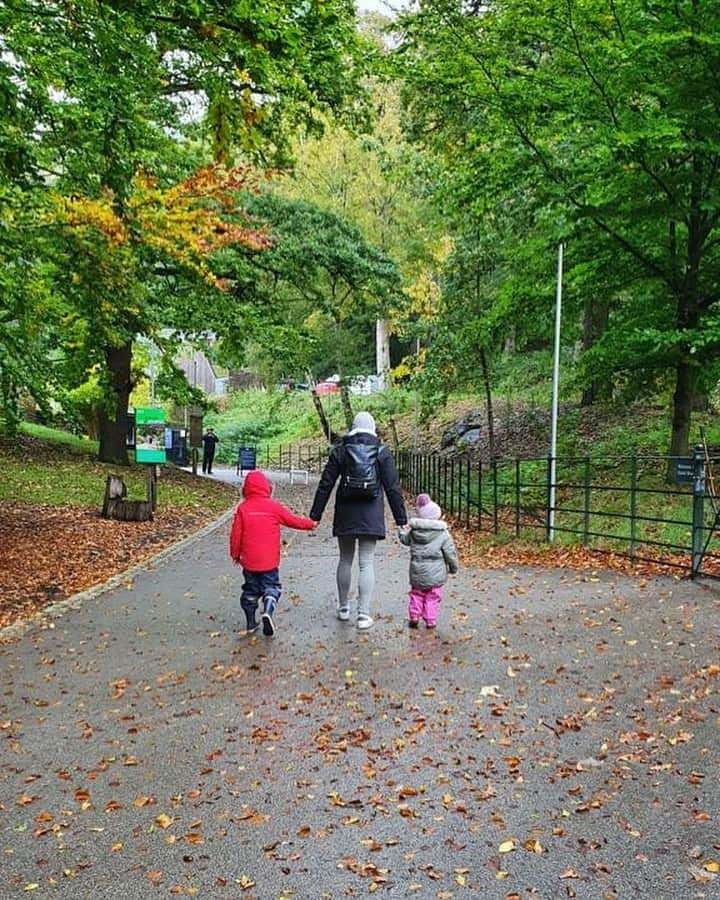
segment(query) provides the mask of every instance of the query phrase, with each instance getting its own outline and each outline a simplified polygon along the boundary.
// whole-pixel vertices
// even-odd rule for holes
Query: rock
[[[457,442],[462,435],[470,429],[470,426],[463,422],[452,425],[443,432],[441,447],[444,449],[453,445]]]
[[[475,427],[467,430],[458,438],[458,443],[463,446],[473,445],[481,441],[482,435],[482,429]]]

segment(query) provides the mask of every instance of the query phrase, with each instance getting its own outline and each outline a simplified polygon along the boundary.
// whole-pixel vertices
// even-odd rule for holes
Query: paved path
[[[451,584],[437,632],[408,632],[404,619],[406,555],[396,541],[386,541],[380,554],[376,628],[363,634],[332,615],[335,548],[327,525],[314,535],[290,533],[282,570],[285,593],[275,639],[239,636],[238,574],[226,557],[228,524],[133,579],[0,649],[0,861],[0,897],[123,898],[182,896],[317,900],[359,896],[446,898],[719,898],[720,880],[711,870],[720,858],[718,593],[707,586],[664,580],[637,582],[611,574],[530,571],[464,572]],[[311,488],[277,488],[299,512],[309,507]]]

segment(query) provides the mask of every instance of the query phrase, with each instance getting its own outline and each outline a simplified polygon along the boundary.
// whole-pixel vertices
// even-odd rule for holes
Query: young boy
[[[243,567],[244,582],[241,595],[241,604],[246,616],[248,634],[254,633],[259,627],[255,615],[261,598],[263,602],[262,625],[265,636],[271,636],[276,632],[272,617],[281,594],[281,584],[279,578],[280,546],[280,526],[284,525],[299,530],[313,530],[318,524],[311,519],[297,516],[279,502],[271,499],[272,486],[262,471],[254,470],[246,476],[242,491],[244,500],[237,506],[230,535],[230,555],[235,562]]]
[[[416,498],[416,517],[409,520],[409,529],[398,533],[400,541],[411,549],[409,602],[408,607],[409,627],[417,628],[422,617],[428,629],[436,628],[443,588],[449,572],[455,574],[459,567],[456,549],[446,523],[441,518],[441,509],[425,492]]]

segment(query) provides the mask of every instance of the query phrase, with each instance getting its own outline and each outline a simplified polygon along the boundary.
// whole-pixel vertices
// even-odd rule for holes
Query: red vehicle
[[[338,383],[333,381],[324,381],[318,383],[315,388],[318,395],[323,395],[336,393],[340,392],[340,387]]]

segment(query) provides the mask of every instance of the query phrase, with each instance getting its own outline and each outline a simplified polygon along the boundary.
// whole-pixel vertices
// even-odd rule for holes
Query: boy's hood
[[[272,493],[272,485],[261,470],[253,470],[247,474],[244,481],[242,491],[243,497],[247,499],[254,497],[269,498]]]

